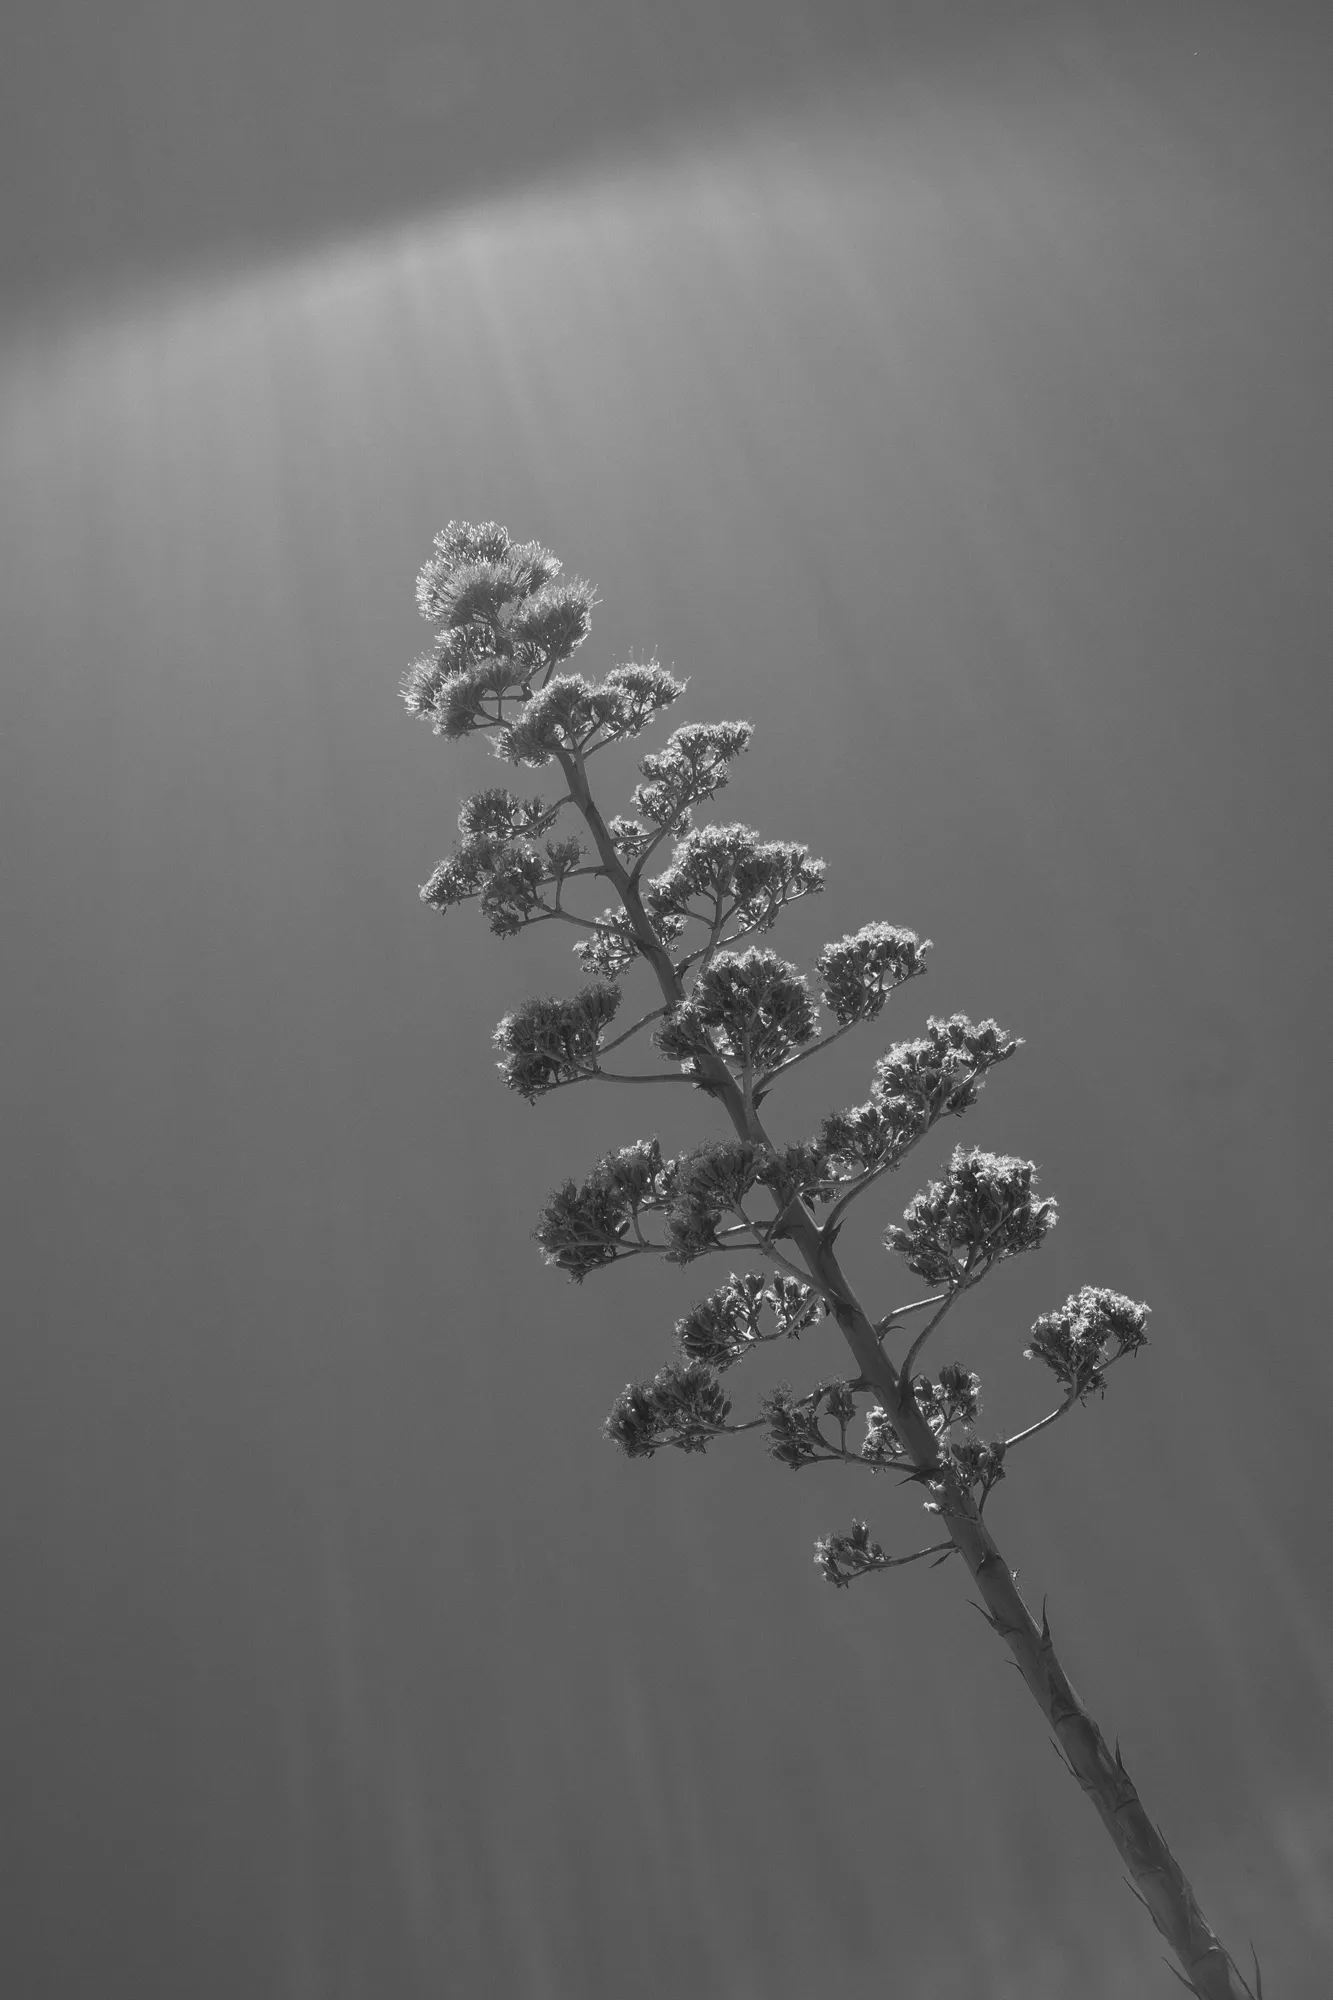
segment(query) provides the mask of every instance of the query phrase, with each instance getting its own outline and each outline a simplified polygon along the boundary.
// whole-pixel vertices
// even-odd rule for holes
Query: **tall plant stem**
[[[1055,1650],[1044,1609],[1039,1625],[982,1517],[974,1495],[939,1452],[938,1444],[911,1396],[900,1406],[900,1378],[834,1254],[827,1234],[801,1202],[789,1214],[786,1234],[829,1303],[861,1375],[875,1392],[913,1468],[924,1476],[953,1546],[960,1552],[979,1590],[987,1621],[1007,1646],[1030,1692],[1052,1730],[1063,1760],[1096,1809],[1140,1897],[1199,2000],[1257,2000],[1204,1916],[1185,1875],[1147,1812],[1124,1766],[1082,1704]],[[654,932],[635,883],[616,852],[577,753],[558,753],[575,803],[596,843],[604,871],[616,889],[669,1008],[685,998],[680,973]],[[754,1108],[720,1057],[699,1056],[702,1078],[726,1111],[738,1136],[771,1151],[773,1146]]]

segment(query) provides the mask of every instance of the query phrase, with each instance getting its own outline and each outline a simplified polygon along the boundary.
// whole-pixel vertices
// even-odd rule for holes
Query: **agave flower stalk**
[[[587,982],[571,994],[528,999],[501,1020],[495,1038],[503,1081],[529,1099],[594,1079],[685,1084],[711,1099],[729,1129],[675,1158],[639,1139],[552,1192],[533,1232],[548,1261],[575,1281],[628,1256],[656,1255],[681,1264],[721,1252],[757,1254],[765,1271],[733,1274],[676,1323],[678,1360],[620,1394],[604,1429],[633,1458],[670,1446],[697,1453],[717,1437],[761,1429],[772,1457],[796,1470],[829,1459],[894,1470],[921,1489],[942,1538],[905,1555],[887,1555],[863,1520],[816,1543],[816,1564],[835,1587],[917,1559],[962,1557],[987,1622],[1012,1655],[1071,1773],[1088,1796],[1189,1989],[1204,2000],[1260,2000],[1214,1932],[1122,1763],[1077,1695],[1059,1658],[1047,1616],[1027,1604],[983,1514],[1017,1447],[1104,1389],[1107,1369],[1144,1345],[1147,1307],[1107,1288],[1086,1286],[1033,1325],[1026,1354],[1053,1372],[1062,1394],[1055,1408],[1009,1438],[979,1434],[980,1379],[954,1362],[918,1376],[916,1363],[951,1312],[998,1264],[1039,1247],[1057,1219],[1029,1161],[960,1147],[882,1239],[928,1291],[874,1320],[838,1262],[837,1241],[850,1207],[945,1119],[963,1115],[1021,1043],[991,1020],[937,1019],[879,1057],[866,1103],[830,1113],[814,1136],[792,1143],[771,1136],[760,1109],[789,1069],[882,1014],[897,989],[922,976],[929,940],[880,920],[827,945],[817,958],[818,1000],[797,968],[750,940],[769,932],[789,902],[821,891],[824,865],[797,843],[764,839],[743,823],[695,824],[695,813],[724,787],[753,733],[748,721],[684,725],[641,761],[629,813],[605,817],[592,791],[588,765],[599,749],[637,737],[679,699],[686,685],[652,661],[618,663],[598,682],[561,670],[587,636],[596,595],[537,543],[518,544],[497,524],[450,523],[418,580],[418,601],[436,636],[402,684],[407,709],[450,738],[481,732],[515,770],[556,766],[565,790],[551,805],[497,786],[464,802],[459,843],[424,884],[422,898],[440,912],[474,899],[500,937],[539,922],[568,922]],[[855,1372],[797,1393],[784,1384],[739,1422],[720,1377],[761,1343],[798,1336],[824,1317],[841,1331]],[[625,978],[646,974],[654,1005],[612,1037]],[[648,1032],[657,1065],[643,1072],[604,1069],[603,1056]],[[586,882],[615,899],[597,915],[572,905]],[[582,830],[548,839],[563,811]],[[866,1430],[858,1447],[848,1437],[859,1416]]]

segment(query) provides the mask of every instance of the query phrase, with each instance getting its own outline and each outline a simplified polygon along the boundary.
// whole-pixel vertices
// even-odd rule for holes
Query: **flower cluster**
[[[568,1179],[548,1197],[533,1233],[548,1261],[580,1283],[591,1271],[615,1261],[623,1244],[642,1213],[660,1211],[669,1200],[675,1177],[675,1163],[664,1157],[656,1137],[605,1155],[583,1182]]]
[[[547,681],[497,734],[497,751],[516,764],[539,766],[558,753],[578,750],[587,754],[601,743],[638,735],[656,711],[670,705],[684,690],[685,684],[654,663],[630,663],[613,668],[602,683],[596,685],[580,675],[556,676]]]
[[[841,1026],[874,1019],[882,1010],[892,989],[924,971],[923,958],[931,942],[919,940],[914,933],[878,921],[825,946],[815,963],[823,984],[823,999]]]
[[[531,998],[500,1020],[492,1039],[504,1056],[497,1066],[508,1087],[517,1090],[531,1102],[548,1089],[595,1073],[602,1034],[613,1018],[620,1004],[621,992],[613,983],[594,982],[569,999]]]
[[[945,1364],[936,1382],[924,1377],[912,1380],[912,1393],[918,1409],[936,1439],[942,1441],[956,1424],[973,1422],[980,1410],[980,1378],[956,1364]],[[907,1455],[887,1412],[881,1405],[874,1405],[867,1411],[867,1431],[859,1454],[871,1467],[902,1466]]]
[[[504,787],[493,787],[466,798],[460,811],[458,823],[460,832],[465,836],[486,836],[496,839],[511,839],[540,836],[551,828],[558,817],[560,805],[548,808],[540,797],[522,800]]]
[[[807,848],[799,843],[763,842],[752,829],[736,822],[692,830],[674,849],[670,868],[646,883],[644,900],[651,912],[696,916],[713,926],[735,916],[741,928],[735,933],[769,930],[784,906],[799,897],[822,890],[824,863],[811,858]],[[690,907],[697,899],[711,906],[700,912]]]
[[[832,1175],[851,1178],[894,1162],[923,1129],[921,1118],[902,1099],[890,1104],[873,1098],[865,1104],[827,1115],[822,1122],[817,1140]]]
[[[873,1467],[903,1464],[906,1456],[904,1448],[895,1431],[888,1413],[881,1405],[875,1404],[867,1412],[867,1432],[860,1451],[860,1457]]]
[[[833,1173],[849,1178],[895,1165],[909,1146],[943,1115],[959,1115],[976,1102],[987,1070],[1012,1055],[1021,1044],[989,1020],[974,1025],[967,1016],[955,1015],[946,1020],[930,1019],[925,1036],[894,1044],[877,1063],[870,1099],[865,1103],[824,1117],[818,1138]],[[845,1008],[855,996],[849,992],[842,997]]]
[[[650,1457],[659,1447],[672,1445],[689,1452],[703,1452],[710,1437],[725,1429],[731,1405],[712,1371],[696,1361],[685,1365],[669,1364],[645,1385],[627,1384],[604,1423],[604,1434],[630,1457]]]
[[[592,713],[599,727],[619,739],[638,736],[659,711],[671,706],[684,692],[688,683],[673,676],[654,659],[646,662],[626,662],[613,667],[595,692],[592,702]]]
[[[726,1283],[696,1303],[684,1317],[676,1322],[675,1333],[682,1355],[720,1370],[732,1365],[761,1343],[783,1336],[795,1338],[827,1309],[811,1288],[784,1272],[767,1279],[751,1272],[739,1277],[733,1272]],[[775,1332],[762,1331],[762,1313],[770,1309],[775,1321]]]
[[[402,685],[408,711],[431,721],[437,732],[452,737],[503,724],[505,700],[527,701],[534,679],[569,657],[587,635],[596,594],[584,580],[559,581],[562,564],[537,543],[515,544],[498,523],[451,523],[435,540],[435,553],[419,574],[417,592],[419,610],[437,629],[432,652],[415,662]]]
[[[521,664],[509,656],[486,657],[454,663],[469,650],[460,634],[441,635],[434,654],[421,657],[413,663],[402,683],[402,694],[409,713],[431,721],[435,733],[455,740],[479,728],[494,726],[502,720],[505,699],[526,699],[531,677]]]
[[[806,986],[796,968],[770,952],[755,947],[742,954],[719,952],[698,978],[688,1000],[673,1009],[654,1039],[664,1054],[698,1072],[698,1055],[707,1048],[748,1066],[752,1073],[777,1066],[794,1047],[810,1042],[817,1032],[814,1012]]]
[[[915,1197],[904,1213],[905,1227],[892,1227],[885,1232],[885,1245],[903,1256],[909,1268],[931,1285],[959,1286],[974,1282],[997,1262],[1039,1246],[1056,1219],[1056,1205],[1053,1200],[1036,1201],[1033,1191],[1037,1172],[1033,1163],[976,1149],[956,1148],[946,1176]]]
[[[505,841],[486,831],[472,833],[438,866],[420,890],[421,900],[441,912],[476,896],[493,933],[501,938],[514,935],[539,914],[550,914],[551,907],[543,900],[542,888],[560,884],[581,861],[584,851],[576,835],[545,844],[543,853],[530,844]]]
[[[642,822],[624,815],[615,815],[606,821],[607,830],[617,854],[624,861],[629,862],[635,859],[651,837],[649,831]]]
[[[744,1197],[758,1178],[764,1155],[758,1146],[738,1139],[704,1143],[677,1161],[671,1204],[666,1217],[670,1261],[685,1263],[717,1246],[718,1226],[726,1213],[739,1214]]]
[[[1104,1370],[1111,1361],[1136,1352],[1147,1340],[1145,1328],[1149,1307],[1105,1288],[1085,1287],[1069,1297],[1061,1309],[1041,1316],[1033,1325],[1031,1346],[1025,1350],[1026,1358],[1041,1360],[1053,1372],[1063,1388],[1083,1402],[1091,1392],[1104,1391]]]
[[[575,943],[572,950],[580,959],[586,971],[608,978],[617,978],[636,960],[642,949],[631,919],[625,909],[605,909],[589,936]],[[684,928],[684,917],[652,916],[647,920],[659,944],[668,949]]]
[[[973,1423],[980,1411],[980,1377],[953,1363],[942,1367],[937,1381],[921,1378],[914,1379],[912,1385],[914,1397],[923,1416],[936,1437],[940,1437],[956,1423]]]
[[[633,807],[658,825],[678,833],[686,824],[693,805],[711,796],[728,782],[727,765],[747,747],[754,728],[748,721],[687,725],[675,731],[661,750],[645,756],[638,767],[644,780],[632,793]]]
[[[929,1019],[925,1036],[892,1046],[876,1065],[872,1096],[891,1106],[903,1105],[923,1123],[932,1123],[940,1115],[957,1115],[977,1103],[983,1073],[1013,1054],[1022,1043],[1004,1033],[992,1019],[974,1025],[968,1017],[960,1014],[944,1019]]]
[[[671,1205],[667,1213],[668,1259],[682,1263],[719,1246],[718,1229],[725,1214],[733,1214],[764,1235],[776,1238],[788,1233],[780,1221],[793,1202],[803,1196],[824,1194],[828,1183],[819,1149],[803,1141],[772,1150],[742,1140],[707,1142],[675,1162]],[[775,1199],[778,1213],[766,1222],[747,1216],[741,1204],[752,1186],[764,1187]]]
[[[762,1399],[760,1406],[767,1424],[769,1454],[795,1471],[823,1459],[840,1456],[840,1452],[832,1450],[819,1428],[820,1405],[827,1405],[829,1414],[845,1435],[845,1427],[855,1413],[855,1403],[850,1384],[834,1380],[798,1399],[787,1384],[779,1384],[769,1396]]]
[[[560,560],[536,543],[516,544],[500,524],[453,522],[436,538],[435,552],[417,578],[418,607],[436,629],[432,650],[414,662],[403,682],[403,698],[410,713],[429,720],[438,733],[455,739],[478,730],[495,732],[496,753],[519,765],[542,765],[558,755],[637,735],[657,712],[678,698],[685,685],[653,661],[618,664],[600,685],[554,671],[584,643],[597,599],[591,585],[579,578],[563,580]]]
[[[548,586],[563,570],[558,559],[535,543],[515,545],[506,529],[494,521],[477,525],[451,521],[434,539],[435,554],[423,567],[417,579],[417,602],[422,618],[447,629],[465,629],[478,622],[497,624],[508,606]]]
[[[762,1160],[756,1178],[774,1193],[782,1209],[801,1197],[825,1200],[829,1198],[833,1190],[825,1157],[816,1141],[797,1141],[777,1148]],[[775,1235],[783,1235],[786,1231],[776,1230]]]
[[[892,1565],[881,1545],[869,1539],[867,1522],[854,1520],[850,1534],[833,1534],[815,1541],[815,1562],[827,1582],[839,1587],[846,1587],[855,1577]]]

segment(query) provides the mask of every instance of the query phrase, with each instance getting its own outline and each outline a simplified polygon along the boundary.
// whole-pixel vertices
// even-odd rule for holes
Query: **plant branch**
[[[610,1041],[601,1044],[599,1053],[604,1054],[618,1047],[651,1022],[664,1016],[667,1011],[666,1007],[662,1006],[651,1011],[643,1016],[630,1027]]]
[[[833,1032],[818,1039],[765,1072],[757,1079],[756,1088],[762,1092],[767,1092],[775,1080],[809,1057],[826,1049],[855,1027],[864,1024],[859,1020],[854,1020],[840,1026]]]
[[[666,1071],[651,1073],[634,1074],[607,1072],[599,1068],[586,1074],[593,1078],[619,1083],[631,1083],[642,1084],[651,1083],[692,1084],[693,1079],[685,1075]]]
[[[1070,1389],[1064,1401],[1038,1421],[1004,1442],[1006,1451],[1015,1445],[1029,1439],[1056,1422],[1087,1392],[1086,1378],[1080,1378]],[[1123,1353],[1118,1353],[1097,1364],[1103,1375],[1118,1361],[1124,1358]]]
[[[875,1330],[882,1341],[898,1319],[912,1312],[939,1304],[948,1294],[937,1294],[926,1298],[914,1301],[893,1310],[875,1323]]]
[[[962,1288],[951,1290],[911,1345],[899,1371],[899,1396],[904,1402],[909,1397],[911,1386],[911,1372],[913,1363],[929,1338],[953,1306]]]

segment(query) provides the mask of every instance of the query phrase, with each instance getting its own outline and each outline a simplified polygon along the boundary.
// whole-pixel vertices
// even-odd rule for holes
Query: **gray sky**
[[[1064,1218],[1046,1249],[989,1281],[951,1347],[984,1377],[987,1423],[1015,1430],[1047,1406],[1021,1353],[1032,1318],[1087,1281],[1150,1301],[1152,1346],[1092,1405],[1017,1458],[987,1517],[1233,1950],[1255,1938],[1275,2000],[1328,1991],[1333,1620],[1324,1551],[1326,1115],[1329,382],[1327,31],[1296,8],[986,9],[800,12],[767,41],[738,8],[677,37],[638,9],[428,22],[423,9],[230,12],[166,32],[167,10],[33,12],[10,144],[24,149],[0,396],[3,507],[6,1211],[13,1227],[4,1427],[6,1989],[31,2000],[314,2000],[808,1995],[1117,1999],[1175,1989],[1101,1833],[950,1567],[827,1591],[811,1563],[814,1537],[863,1513],[887,1546],[916,1546],[917,1500],[827,1467],[792,1478],[754,1440],[628,1465],[598,1435],[615,1392],[669,1358],[672,1320],[724,1272],[624,1270],[570,1289],[526,1239],[550,1183],[646,1130],[680,1145],[713,1129],[688,1092],[511,1099],[491,1070],[493,1021],[527,992],[573,988],[578,968],[547,930],[501,945],[470,911],[434,919],[415,895],[494,763],[403,718],[396,678],[423,641],[411,580],[445,519],[493,516],[550,544],[603,594],[583,671],[652,648],[692,680],[680,717],[748,716],[757,736],[717,809],[825,857],[829,888],[772,936],[793,959],[877,916],[935,939],[930,980],[900,996],[892,1021],[799,1070],[770,1122],[789,1137],[863,1095],[875,1056],[932,1012],[993,1013],[1028,1041],[955,1136],[1035,1158]],[[847,1230],[849,1267],[878,1311],[909,1294],[876,1242],[917,1176]],[[823,1332],[780,1358],[798,1383],[839,1366]],[[606,762],[609,810],[633,782],[629,755]]]

